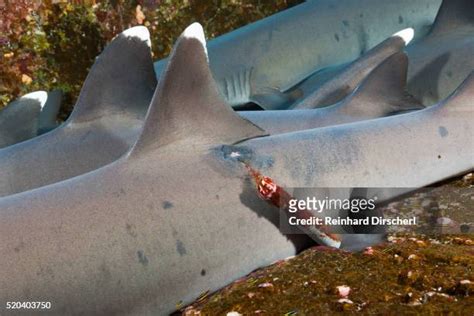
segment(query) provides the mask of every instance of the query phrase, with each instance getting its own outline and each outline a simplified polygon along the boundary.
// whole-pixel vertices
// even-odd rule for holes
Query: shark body
[[[367,51],[399,30],[410,27],[415,31],[415,40],[424,36],[433,22],[441,0],[397,1],[386,1],[368,0],[360,1],[342,0],[338,1],[321,0],[307,2],[238,29],[209,41],[208,46],[210,64],[221,93],[229,104],[236,106],[251,102],[255,102],[265,109],[282,109],[297,95],[287,92],[304,80],[322,69],[351,62]],[[167,64],[167,59],[155,62],[155,72],[159,78]]]
[[[69,119],[61,126],[50,132],[13,146],[0,150],[0,197],[20,192],[66,179],[90,171],[114,161],[124,154],[133,144],[140,129],[156,84],[150,52],[148,30],[144,27],[137,27],[128,30],[118,36],[105,50],[95,63],[84,84],[76,106]],[[39,118],[42,128],[48,129],[54,125],[53,114],[49,111]],[[117,63],[128,66],[119,70],[115,67]],[[57,109],[58,102],[54,102],[51,110]]]
[[[147,114],[143,129],[132,149],[117,161],[95,171],[58,183],[0,199],[0,230],[3,241],[0,245],[0,302],[19,298],[53,302],[52,314],[121,314],[158,315],[172,313],[178,302],[189,303],[205,290],[213,291],[261,266],[292,255],[311,244],[306,235],[284,235],[279,229],[279,210],[259,198],[243,162],[271,177],[282,186],[295,187],[423,186],[473,168],[471,107],[474,90],[474,77],[469,78],[456,94],[436,106],[416,112],[381,119],[272,136],[235,113],[222,100],[207,64],[204,35],[199,25],[194,24],[187,29],[177,43],[164,76],[160,81]],[[351,238],[342,242],[350,247]],[[387,169],[388,159],[394,163]]]
[[[449,0],[442,3],[435,21],[428,35],[417,42],[412,43],[406,49],[410,62],[408,74],[408,91],[420,100],[423,104],[428,105],[436,103],[450,95],[464,80],[474,68],[474,59],[472,55],[474,48],[474,2],[467,0]]]
[[[0,151],[0,196],[18,193],[67,179],[93,170],[116,160],[131,147],[138,137],[154,84],[153,69],[149,56],[149,36],[146,30],[139,28],[133,28],[115,39],[99,57],[84,85],[80,98],[69,120],[60,127],[50,133],[13,147]],[[271,111],[239,112],[243,116],[265,128],[271,135],[291,131],[339,124],[390,115],[398,111],[420,109],[418,104],[405,98],[404,91],[407,63],[405,56],[397,55],[381,65],[378,70],[370,74],[365,82],[352,94],[334,106],[324,109],[301,111]],[[45,116],[40,114],[40,130],[46,131],[55,127],[55,114],[59,104],[57,95],[52,100]],[[117,70],[114,63],[118,60],[134,71]],[[386,90],[391,92],[384,95],[379,93]]]

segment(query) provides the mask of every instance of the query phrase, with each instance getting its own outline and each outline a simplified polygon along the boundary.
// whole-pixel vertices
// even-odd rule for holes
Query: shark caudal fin
[[[146,27],[138,26],[126,30],[115,37],[112,41],[97,58],[86,79],[81,91],[77,102],[68,123],[83,122],[115,113],[126,113],[138,117],[144,117],[156,86],[156,82],[150,48],[150,36]]]
[[[0,148],[15,144],[33,137],[37,135],[40,113],[42,109],[47,101],[48,95],[45,91],[37,91],[25,95],[7,105],[0,113]]]
[[[142,133],[132,150],[132,154],[155,148],[178,141],[190,139],[193,144],[234,143],[246,139],[267,134],[263,130],[238,115],[223,101],[211,73],[209,66],[204,33],[200,24],[195,23],[186,28],[175,44],[165,71],[161,77],[148,112]]]
[[[405,111],[411,111],[425,108],[420,102],[406,92],[406,83],[408,64],[408,59],[405,53],[399,52],[387,58],[368,75],[355,90],[352,94],[347,97],[343,102],[347,104],[347,108],[356,112],[355,114],[368,111],[373,112],[375,107],[383,115],[387,115]]]
[[[469,27],[474,29],[474,1],[470,0],[443,0],[429,35],[437,35],[445,33],[461,28],[465,27]]]
[[[472,71],[456,90],[452,94],[442,101],[433,107],[442,112],[451,114],[454,113],[466,113],[470,112],[471,117],[474,112],[474,71]]]

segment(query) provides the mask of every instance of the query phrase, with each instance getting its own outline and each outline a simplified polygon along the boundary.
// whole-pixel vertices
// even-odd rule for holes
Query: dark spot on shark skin
[[[343,20],[342,22],[345,27],[349,27],[350,25],[348,21],[347,20]]]
[[[24,247],[25,245],[23,241],[21,241],[18,246],[15,247],[14,250],[16,253],[20,252]]]
[[[220,198],[219,194],[216,194],[215,196],[216,200],[219,200]]]
[[[438,155],[438,159],[441,159],[441,155]]]
[[[147,266],[149,262],[149,261],[146,255],[145,255],[143,250],[138,250],[137,253],[139,264],[140,262],[143,266]]]
[[[359,15],[360,18],[363,18],[364,16],[363,12],[362,14],[361,12]]]
[[[200,273],[202,275],[200,276],[205,276],[206,274],[206,270],[204,269],[202,269]]]
[[[404,20],[402,16],[400,14],[398,18],[398,23],[401,24],[405,21]]]
[[[447,71],[447,76],[450,78],[452,78],[453,74],[452,71]]]
[[[174,206],[172,202],[168,201],[164,201],[162,205],[164,209],[168,209],[173,207]]]
[[[137,234],[135,230],[135,225],[127,223],[126,226],[126,230],[128,234],[134,238],[138,237],[137,236]]]
[[[445,129],[447,128],[443,126],[439,126],[438,131],[440,136],[444,138],[445,137],[449,134],[447,129]]]
[[[110,281],[112,277],[112,275],[110,271],[105,262],[103,262],[100,267],[100,270],[102,278],[104,283]]]
[[[341,41],[340,40],[339,36],[336,32],[334,35],[334,36],[337,42]]]
[[[176,242],[177,253],[178,252],[180,256],[184,256],[187,252],[185,247],[182,241],[178,240]]]

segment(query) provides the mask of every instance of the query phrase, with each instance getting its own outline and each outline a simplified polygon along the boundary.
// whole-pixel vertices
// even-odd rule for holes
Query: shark
[[[474,48],[474,2],[467,0],[452,0],[443,2],[428,35],[418,41],[411,44],[406,49],[410,62],[408,74],[408,91],[426,105],[433,104],[445,98],[453,92],[474,69],[474,60],[471,55]]]
[[[219,89],[227,102],[236,108],[250,102],[256,103],[265,109],[281,109],[288,106],[291,101],[299,96],[298,90],[289,91],[314,73],[326,68],[349,63],[399,30],[410,27],[414,29],[416,40],[427,34],[442,0],[391,1],[365,0],[361,1],[343,0],[338,1],[328,0],[306,2],[223,35],[209,41],[208,47],[211,69],[218,83]],[[155,62],[155,70],[157,77],[161,76],[166,66],[168,58]]]
[[[0,152],[0,196],[18,193],[60,181],[88,172],[112,162],[125,153],[135,143],[144,119],[144,113],[148,107],[147,100],[151,100],[151,87],[155,84],[154,79],[150,79],[153,74],[153,68],[149,58],[149,32],[139,27],[133,28],[118,36],[99,57],[85,83],[78,101],[70,118],[59,128],[48,134],[12,148]],[[420,109],[421,105],[405,97],[404,88],[407,65],[406,56],[394,55],[371,73],[361,86],[352,94],[339,103],[326,109],[294,111],[269,111],[239,112],[242,116],[262,126],[271,134],[275,134],[297,130],[338,124],[390,115],[400,111]],[[42,111],[47,114],[40,117],[40,132],[45,132],[56,127],[56,114],[60,104],[60,91],[53,91],[48,94],[51,98],[47,110]],[[136,72],[130,74],[121,72],[111,65],[118,60],[134,68]],[[129,84],[128,80],[135,80],[136,84],[126,89],[121,88]],[[383,95],[379,92],[383,90],[391,91]],[[114,93],[117,89],[123,93]],[[144,84],[141,89],[137,84]]]
[[[398,32],[374,47],[354,61],[343,67],[339,66],[332,67],[328,67],[321,71],[319,71],[291,89],[288,93],[302,95],[297,100],[293,100],[291,107],[293,109],[309,109],[327,106],[338,102],[354,91],[357,87],[371,71],[387,58],[393,54],[402,51],[405,47],[414,37],[414,32],[412,28],[408,28]]]
[[[8,104],[5,108],[0,111],[0,148],[6,147],[32,138],[38,135],[37,134],[39,125],[39,118],[48,98],[48,94],[44,91],[36,91],[27,94]]]
[[[259,126],[272,135],[336,125],[371,119],[417,110],[424,108],[422,104],[406,92],[406,80],[408,65],[408,59],[405,53],[399,51],[387,58],[368,74],[355,90],[339,102],[325,107],[314,109],[275,110],[255,111],[238,111],[239,115]]]
[[[85,81],[74,109],[67,121],[56,129],[24,142],[0,150],[0,196],[12,194],[59,181],[90,171],[114,161],[124,154],[133,144],[140,129],[156,85],[156,79],[151,58],[149,32],[145,27],[135,27],[122,32],[111,42],[97,59]],[[40,127],[40,133],[55,127],[56,110],[60,107],[57,94],[54,102],[40,117],[40,125],[36,125],[35,130]],[[118,63],[121,67],[117,68]]]
[[[474,75],[470,76],[454,94],[439,104],[419,111],[359,122],[269,136],[266,131],[236,113],[222,98],[209,67],[203,30],[198,24],[192,24],[183,33],[176,43],[165,71],[157,86],[140,135],[131,149],[118,160],[94,171],[60,182],[0,199],[0,266],[0,307],[4,313],[5,301],[19,300],[51,301],[50,314],[120,314],[163,315],[175,311],[177,303],[189,303],[202,292],[215,290],[257,268],[294,254],[314,243],[304,234],[283,234],[279,228],[280,211],[259,196],[249,167],[283,187],[339,187],[380,186],[419,187],[473,169],[473,151],[472,100],[474,96]],[[341,246],[350,245],[353,235],[342,241]],[[267,183],[259,183],[259,188],[267,189]]]

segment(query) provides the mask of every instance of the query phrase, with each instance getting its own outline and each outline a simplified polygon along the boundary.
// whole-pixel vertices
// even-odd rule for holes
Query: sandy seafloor
[[[388,241],[384,244],[375,246],[358,253],[352,253],[321,247],[313,247],[292,258],[280,261],[270,266],[258,270],[215,293],[203,293],[199,299],[187,307],[177,306],[184,315],[227,315],[231,316],[246,315],[323,315],[346,314],[384,315],[474,315],[474,175],[468,174],[439,184],[428,190],[420,191],[388,204],[384,209],[385,216],[416,216],[419,220],[419,225],[389,230]]]

